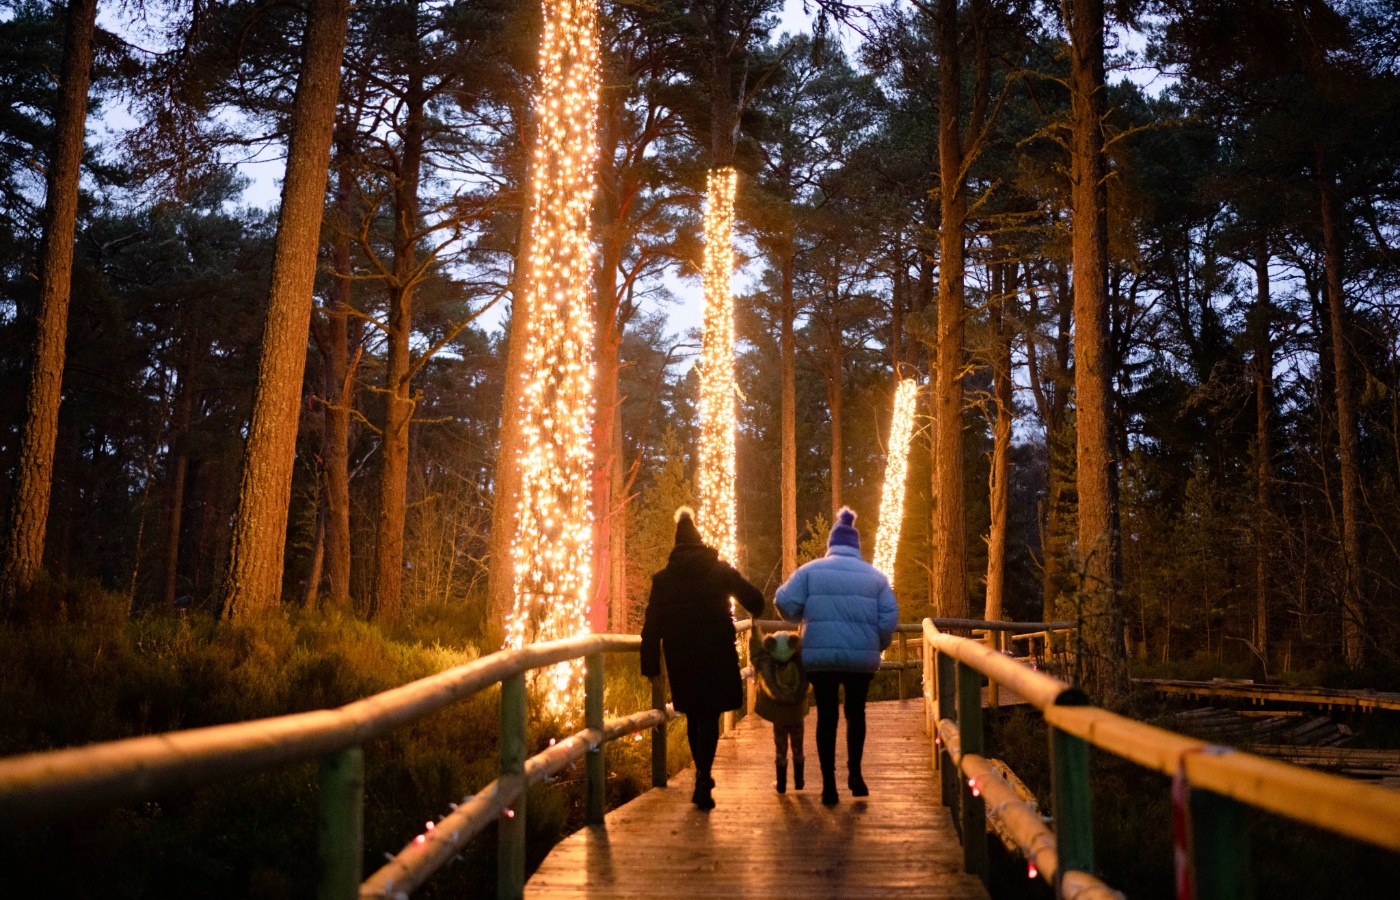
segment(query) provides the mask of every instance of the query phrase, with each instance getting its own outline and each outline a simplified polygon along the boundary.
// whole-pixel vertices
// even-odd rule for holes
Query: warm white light
[[[733,265],[732,235],[737,172],[731,167],[710,170],[707,187],[708,199],[704,217],[705,249],[703,280],[705,299],[704,328],[700,366],[700,439],[698,469],[698,490],[700,505],[697,526],[705,543],[717,549],[720,559],[737,563],[737,541],[735,487],[736,388],[734,374],[734,318],[730,282]]]
[[[592,533],[591,486],[594,370],[593,275],[590,223],[596,164],[596,131],[599,59],[596,0],[545,0],[539,81],[535,100],[538,134],[532,162],[531,233],[525,324],[525,383],[519,412],[523,426],[522,475],[514,549],[514,606],[506,628],[506,646],[517,648],[528,642],[560,639],[587,632],[591,581]],[[572,716],[581,681],[581,660],[542,672],[547,706],[566,717]]]
[[[902,521],[909,449],[912,437],[918,385],[914,379],[902,379],[898,386],[895,399],[892,425],[887,453],[887,463],[873,565],[893,581]]]

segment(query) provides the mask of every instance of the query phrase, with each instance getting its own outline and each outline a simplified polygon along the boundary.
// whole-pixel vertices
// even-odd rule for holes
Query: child
[[[800,636],[795,632],[779,631],[760,639],[756,632],[751,639],[750,654],[755,673],[757,692],[754,710],[758,716],[773,723],[776,757],[777,793],[786,793],[788,746],[790,742],[792,751],[794,788],[801,791],[804,786],[804,757],[803,753],[804,721],[808,711],[808,680],[800,658]]]

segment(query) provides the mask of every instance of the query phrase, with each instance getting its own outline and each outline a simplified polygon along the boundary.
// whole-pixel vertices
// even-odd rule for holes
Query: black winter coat
[[[731,595],[753,616],[761,614],[765,603],[761,592],[745,580],[732,566],[720,561],[714,548],[696,544],[679,544],[672,550],[666,567],[654,575],[642,633],[640,657],[641,671],[646,678],[660,675],[663,651],[675,710],[692,715],[715,715],[744,705],[730,600]]]

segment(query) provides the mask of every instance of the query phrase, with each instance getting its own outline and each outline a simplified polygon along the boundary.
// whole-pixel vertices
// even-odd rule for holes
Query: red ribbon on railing
[[[1192,832],[1190,809],[1190,786],[1187,779],[1185,763],[1188,755],[1196,753],[1211,755],[1221,755],[1233,751],[1231,747],[1220,745],[1206,745],[1183,752],[1179,757],[1177,769],[1172,782],[1173,834],[1173,851],[1177,900],[1194,900],[1194,877],[1191,852]]]

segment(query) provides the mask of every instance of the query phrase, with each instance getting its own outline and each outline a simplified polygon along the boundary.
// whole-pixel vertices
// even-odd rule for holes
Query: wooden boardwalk
[[[785,898],[928,898],[932,900],[987,900],[981,881],[962,872],[962,851],[948,811],[940,805],[937,782],[928,765],[929,745],[922,728],[922,701],[870,703],[864,769],[871,797],[855,801],[845,787],[844,722],[838,738],[838,776],[842,802],[832,810],[820,805],[820,777],[814,744],[815,712],[808,719],[806,741],[808,776],[806,790],[779,795],[775,792],[771,725],[751,715],[721,740],[714,772],[716,809],[705,814],[690,804],[695,769],[685,769],[664,789],[653,789],[607,815],[604,824],[585,828],[556,845],[526,886],[526,898]]]

